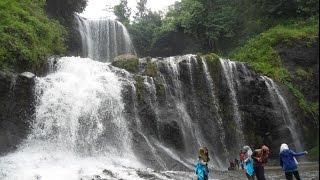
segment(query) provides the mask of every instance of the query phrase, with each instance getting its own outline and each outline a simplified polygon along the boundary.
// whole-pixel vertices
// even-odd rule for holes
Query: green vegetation
[[[145,67],[145,75],[152,77],[156,77],[157,73],[157,71],[156,64],[153,62],[151,62],[151,59],[147,59],[147,63]]]
[[[164,85],[158,80],[156,78],[155,83],[156,89],[156,93],[157,97],[161,97],[166,95],[165,94],[166,90]]]
[[[292,82],[286,81],[284,83],[297,99],[300,107],[300,109],[301,107],[306,115],[310,115],[314,122],[313,123],[318,126],[319,118],[319,102],[311,102],[307,101],[304,95],[298,88],[294,86]]]
[[[259,72],[263,74],[271,77],[279,81],[284,82],[290,80],[290,76],[286,69],[284,69],[281,61],[280,57],[274,48],[277,44],[284,43],[289,46],[292,41],[299,39],[310,39],[311,41],[317,37],[318,31],[318,22],[313,19],[306,22],[293,22],[293,21],[278,25],[276,27],[272,28],[256,37],[249,40],[244,46],[237,49],[231,53],[231,57],[240,61],[244,61],[249,63]]]
[[[299,106],[303,109],[305,113],[311,115],[315,122],[316,123],[319,116],[318,109],[318,103],[308,102],[305,97],[300,91],[292,82],[292,78],[294,78],[283,65],[281,59],[279,55],[273,47],[282,43],[290,46],[293,41],[300,39],[307,39],[312,42],[318,35],[318,21],[314,19],[311,19],[305,22],[288,22],[284,24],[277,25],[276,27],[272,28],[256,37],[251,39],[247,42],[245,46],[239,48],[232,52],[230,56],[234,59],[247,62],[258,72],[259,72],[285,84],[297,99],[299,103]],[[307,72],[298,69],[298,73],[299,77],[304,76],[308,76]]]
[[[195,38],[200,40],[204,43],[204,47],[209,47],[209,50],[219,53],[226,54],[231,50],[246,42],[250,38],[268,29],[277,25],[282,22],[287,22],[292,25],[291,19],[295,20],[299,19],[303,20],[313,16],[318,16],[319,0],[294,0],[290,1],[284,0],[211,0],[182,0],[174,4],[164,16],[162,12],[153,12],[145,7],[148,0],[139,0],[137,4],[138,11],[134,17],[134,20],[130,22],[130,18],[131,11],[127,5],[127,0],[121,0],[120,4],[114,8],[116,14],[119,20],[126,25],[130,33],[138,53],[141,56],[149,56],[152,48],[154,48],[155,43],[172,32],[181,32]]]
[[[139,70],[139,60],[136,56],[130,55],[121,55],[116,57],[114,62],[112,64],[113,66],[121,68],[133,73],[137,73]]]
[[[319,160],[319,141],[317,141],[318,143],[316,146],[309,150],[309,152],[308,157],[312,160]]]
[[[41,1],[45,1],[45,9],[48,14],[53,17],[59,20],[62,24],[67,25],[71,22],[74,16],[72,15],[76,12],[82,12],[86,6],[87,2],[87,0],[43,0]]]
[[[35,71],[42,66],[42,64],[46,61],[47,57],[53,54],[60,54],[65,52],[66,48],[64,44],[64,39],[66,32],[62,26],[56,21],[48,19],[45,14],[43,9],[45,1],[43,0],[26,0],[22,1],[18,0],[1,0],[0,5],[0,69],[11,70],[16,70],[20,71],[25,70]]]
[[[144,88],[144,84],[143,81],[144,81],[142,76],[136,75],[138,76],[135,76],[136,85],[135,83],[136,89],[136,93],[137,99],[140,105],[141,104],[142,104],[144,100],[143,93]]]
[[[210,62],[214,62],[219,61],[220,57],[216,54],[214,53],[209,53],[211,54],[207,54],[202,56],[201,55],[199,55],[203,58],[208,62],[209,61]]]

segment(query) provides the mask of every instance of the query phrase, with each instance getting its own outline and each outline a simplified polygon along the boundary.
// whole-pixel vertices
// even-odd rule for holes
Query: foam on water
[[[65,57],[58,60],[57,65],[57,71],[45,77],[37,78],[36,83],[36,91],[37,101],[35,119],[32,125],[32,131],[28,138],[20,147],[16,152],[0,158],[0,179],[77,179],[86,175],[93,175],[103,171],[104,168],[110,168],[110,171],[116,173],[125,167],[133,167],[136,169],[142,166],[131,151],[131,135],[123,114],[124,107],[121,94],[121,83],[116,75],[110,69],[108,64],[98,62],[87,58],[71,57]],[[119,177],[125,174],[127,173],[119,173]]]

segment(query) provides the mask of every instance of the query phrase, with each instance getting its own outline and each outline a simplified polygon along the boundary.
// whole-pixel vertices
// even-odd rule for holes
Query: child
[[[199,153],[199,159],[195,167],[195,172],[198,178],[198,180],[208,180],[208,176],[209,172],[207,164],[209,162],[210,158],[209,157],[208,150],[205,146],[204,148],[200,148]]]

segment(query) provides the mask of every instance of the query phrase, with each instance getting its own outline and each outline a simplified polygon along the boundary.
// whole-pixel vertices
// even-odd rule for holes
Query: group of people
[[[245,170],[245,174],[249,180],[254,180],[256,176],[257,180],[266,180],[265,176],[264,167],[266,165],[270,151],[266,145],[262,145],[261,148],[257,149],[253,151],[249,146],[244,146],[239,155],[240,159],[238,165],[239,170],[239,163],[240,163],[241,168]],[[289,149],[288,145],[284,143],[280,147],[279,158],[280,156],[280,165],[285,174],[286,180],[293,180],[293,176],[298,180],[300,180],[300,176],[298,170],[298,163],[295,157],[306,155],[307,153],[306,151],[298,153],[294,152],[293,150]],[[196,174],[199,180],[208,180],[208,176],[209,172],[208,165],[209,159],[210,161],[208,150],[207,148],[201,148],[199,151],[199,159],[196,165]],[[236,167],[236,160],[233,166]],[[230,165],[231,167],[231,162]]]

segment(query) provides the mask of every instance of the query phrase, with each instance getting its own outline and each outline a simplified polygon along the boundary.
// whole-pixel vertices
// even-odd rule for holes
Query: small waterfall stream
[[[304,149],[301,147],[303,147],[300,139],[299,132],[298,127],[297,129],[296,121],[292,115],[287,104],[287,103],[279,89],[278,85],[270,78],[265,76],[262,76],[263,80],[264,79],[271,97],[274,106],[280,108],[281,114],[283,118],[284,122],[286,128],[288,128],[292,137],[293,143],[296,149],[300,150]]]
[[[78,21],[80,34],[82,39],[82,46],[83,55],[86,57],[103,62],[111,62],[117,56],[123,54],[135,54],[135,51],[129,35],[125,27],[119,22],[115,20],[105,18],[101,19],[89,19],[82,17],[79,15],[76,17]]]
[[[237,126],[236,127],[236,131],[238,139],[237,141],[238,143],[237,145],[239,149],[241,148],[244,143],[243,127],[240,113],[239,108],[236,91],[240,86],[237,68],[237,63],[233,61],[228,60],[220,59],[220,61],[223,71],[229,90],[230,96],[232,101],[233,109],[233,118]]]

